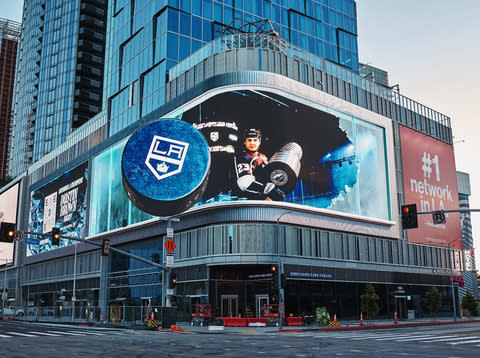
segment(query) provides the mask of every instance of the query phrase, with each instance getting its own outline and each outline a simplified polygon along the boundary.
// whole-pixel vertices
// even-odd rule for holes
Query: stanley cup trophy
[[[271,158],[266,168],[268,180],[274,184],[277,188],[281,190],[286,194],[291,193],[295,188],[298,177],[301,167],[300,161],[302,157],[303,153],[301,146],[294,142],[290,142],[282,147],[279,152],[276,152]]]

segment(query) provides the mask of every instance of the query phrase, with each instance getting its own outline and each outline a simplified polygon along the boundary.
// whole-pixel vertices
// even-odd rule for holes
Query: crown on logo
[[[157,164],[156,170],[157,170],[158,172],[165,173],[167,172],[169,168],[165,163],[165,162],[160,163],[162,164]]]

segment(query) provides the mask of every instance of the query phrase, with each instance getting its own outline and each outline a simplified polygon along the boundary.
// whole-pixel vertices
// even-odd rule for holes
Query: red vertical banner
[[[458,190],[453,146],[427,136],[406,127],[400,126],[400,132],[405,200],[406,204],[417,204],[417,212],[424,212],[440,210],[455,210],[459,208]],[[446,213],[446,223],[437,225],[433,223],[432,214],[418,214],[418,229],[408,229],[408,242],[442,246],[446,247],[450,244],[452,248],[462,249],[462,240],[456,240],[462,237],[459,213]]]

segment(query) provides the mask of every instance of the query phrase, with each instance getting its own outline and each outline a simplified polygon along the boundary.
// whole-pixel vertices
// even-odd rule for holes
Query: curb
[[[370,329],[393,328],[413,327],[418,326],[433,326],[437,325],[458,324],[465,324],[479,322],[478,320],[464,320],[460,321],[439,321],[417,322],[397,324],[386,324],[355,326],[333,327],[312,328],[302,329],[295,328],[289,329],[281,329],[280,332],[290,332],[313,331],[338,331],[347,330]]]

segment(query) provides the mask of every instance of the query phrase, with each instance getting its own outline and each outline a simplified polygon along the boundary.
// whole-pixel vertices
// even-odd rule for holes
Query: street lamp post
[[[279,215],[276,220],[277,254],[278,276],[278,284],[279,310],[279,329],[283,328],[282,327],[283,315],[283,308],[284,298],[282,294],[281,279],[282,273],[283,275],[283,270],[281,266],[280,253],[280,237],[279,222],[282,217],[287,214],[292,213],[291,211],[286,211]]]

